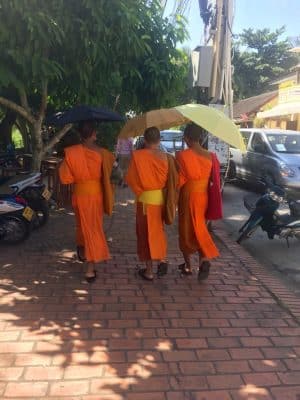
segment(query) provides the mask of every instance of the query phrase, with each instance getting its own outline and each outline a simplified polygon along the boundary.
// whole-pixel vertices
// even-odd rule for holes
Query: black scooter
[[[289,238],[295,238],[300,239],[300,201],[290,200],[287,199],[285,191],[281,188],[277,186],[270,186],[265,194],[260,197],[254,205],[249,199],[249,197],[244,197],[244,204],[250,213],[251,214],[249,218],[239,231],[240,235],[237,240],[239,244],[243,241],[251,237],[259,227],[267,233],[269,239],[274,239],[275,236],[286,239],[288,247],[289,245]],[[283,214],[278,212],[279,206],[284,203],[287,203],[289,208],[289,212]]]

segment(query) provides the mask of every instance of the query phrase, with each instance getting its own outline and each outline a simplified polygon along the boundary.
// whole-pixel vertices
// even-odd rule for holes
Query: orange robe
[[[198,154],[191,149],[178,152],[176,157],[179,167],[179,184],[180,190],[178,207],[179,225],[179,242],[180,250],[187,254],[191,254],[199,250],[203,257],[211,259],[217,257],[219,253],[208,231],[205,218],[208,202],[208,188],[212,167],[212,161]]]
[[[163,216],[164,204],[159,205],[146,203],[138,200],[140,196],[149,191],[161,190],[166,187],[168,172],[168,161],[166,155],[154,155],[152,151],[147,149],[143,149],[132,152],[134,153],[130,162],[126,178],[128,184],[137,197],[136,220],[137,248],[138,257],[141,261],[154,260],[165,260],[167,253],[167,245],[166,236],[164,230]]]
[[[72,205],[75,213],[76,221],[76,241],[78,246],[83,246],[85,251],[85,256],[88,262],[99,262],[110,258],[109,250],[103,229],[103,214],[108,203],[112,203],[112,193],[103,193],[103,188],[107,182],[108,170],[111,170],[114,159],[113,155],[106,150],[102,149],[98,152],[87,148],[81,145],[75,145],[65,149],[65,157],[59,168],[59,173],[60,179],[63,184],[74,184],[74,191],[72,197]],[[107,208],[111,209],[111,205]]]

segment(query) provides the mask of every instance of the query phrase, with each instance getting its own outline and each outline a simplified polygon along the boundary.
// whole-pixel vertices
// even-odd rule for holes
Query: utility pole
[[[232,105],[233,101],[232,88],[232,71],[231,56],[232,34],[233,12],[233,5],[232,0],[216,0],[216,30],[213,41],[214,53],[214,58],[210,91],[212,99],[211,104],[225,104],[228,110],[229,117],[232,118]]]

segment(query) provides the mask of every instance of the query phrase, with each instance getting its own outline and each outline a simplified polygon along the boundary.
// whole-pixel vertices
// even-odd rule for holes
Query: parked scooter
[[[251,237],[260,226],[267,234],[269,239],[274,239],[275,235],[286,240],[289,247],[289,238],[295,238],[300,239],[300,201],[290,200],[287,199],[285,191],[281,188],[277,186],[270,186],[266,194],[262,195],[256,202],[255,204],[252,204],[246,196],[244,199],[244,204],[250,213],[251,214],[249,218],[239,231],[240,235],[237,240],[239,244],[243,241]],[[290,212],[284,213],[279,213],[278,209],[282,203],[287,203]]]
[[[19,196],[4,196],[0,195],[0,241],[1,241],[7,244],[17,244],[23,241],[29,237],[32,227],[31,223],[34,213],[34,211],[29,207],[24,199]]]
[[[1,192],[5,191],[5,190],[9,193],[20,196],[26,200],[29,206],[34,212],[33,219],[32,223],[34,228],[40,227],[46,224],[49,218],[49,202],[51,194],[41,182],[41,173],[32,173],[24,175],[18,175],[12,178],[6,178],[5,182],[2,181],[2,184],[5,184],[5,188],[1,188]]]

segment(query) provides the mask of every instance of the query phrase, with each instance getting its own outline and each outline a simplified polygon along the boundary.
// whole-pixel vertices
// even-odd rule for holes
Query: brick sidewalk
[[[299,299],[289,292],[282,283],[270,275],[239,247],[230,241],[219,223],[214,227],[222,257],[214,262],[211,275],[207,281],[199,286],[196,276],[180,279],[176,266],[182,261],[177,247],[176,226],[168,228],[171,271],[168,276],[153,283],[142,282],[136,275],[137,259],[135,255],[134,208],[127,190],[118,193],[119,201],[112,221],[105,222],[113,256],[112,260],[99,268],[98,280],[90,286],[82,282],[83,266],[75,260],[73,250],[74,219],[71,213],[55,212],[46,228],[34,233],[26,243],[17,247],[0,247],[0,395],[0,399],[139,400],[270,400],[300,400],[300,326],[297,320],[300,312]]]

